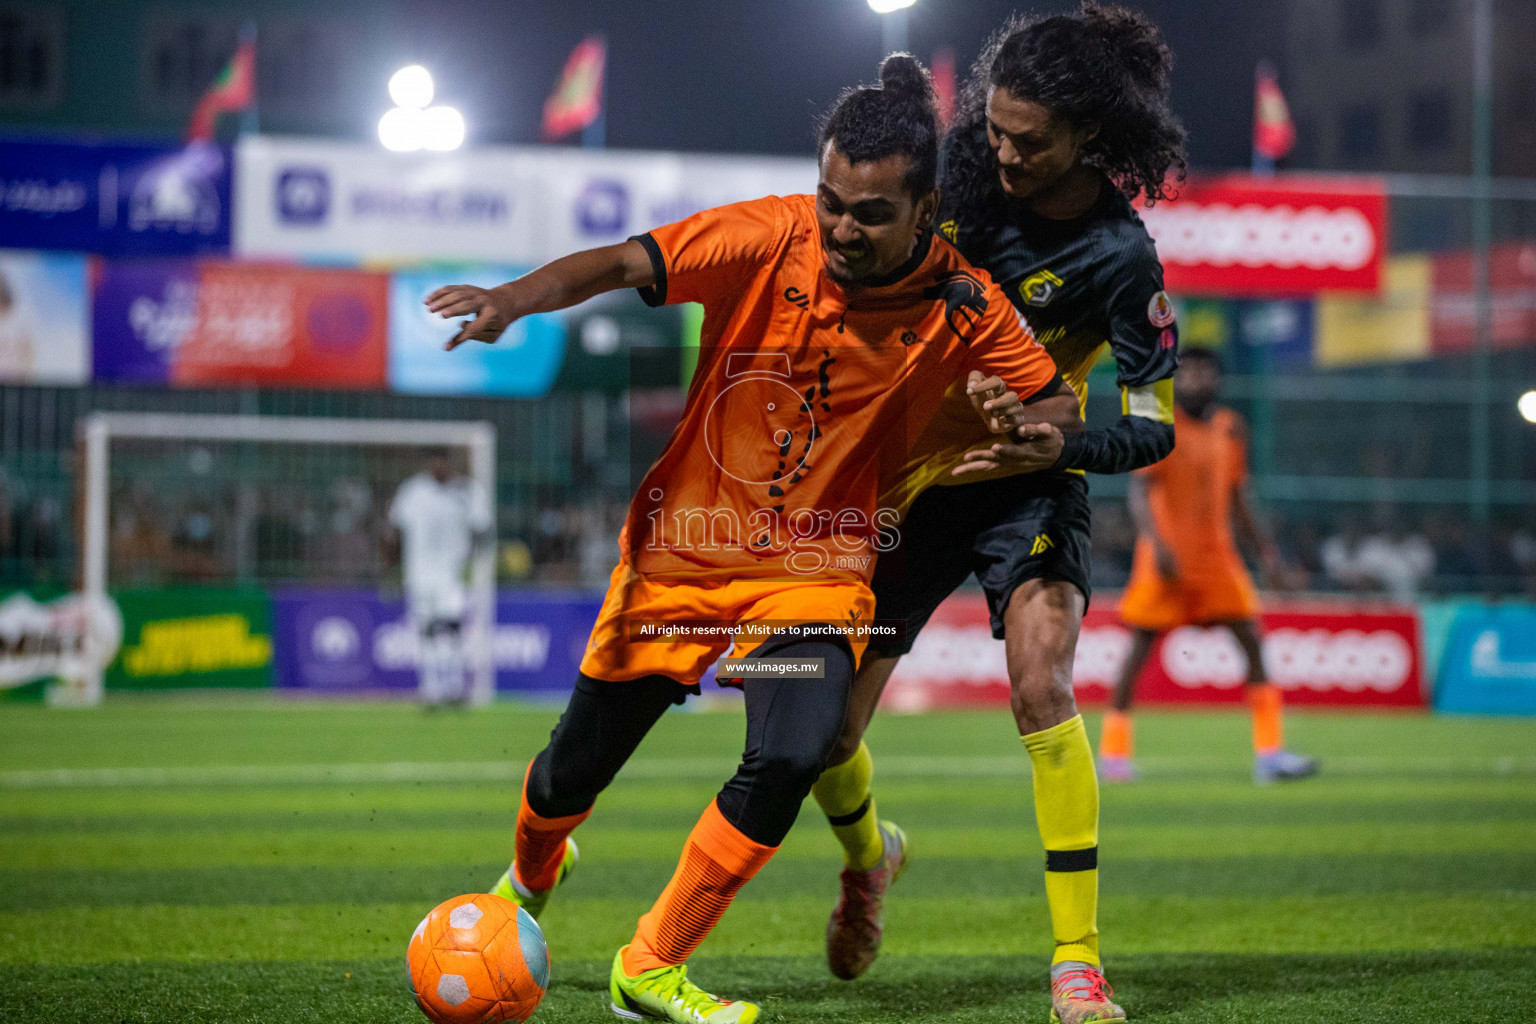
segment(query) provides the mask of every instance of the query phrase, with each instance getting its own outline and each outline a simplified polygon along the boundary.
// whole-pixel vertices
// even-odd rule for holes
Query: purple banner
[[[168,383],[175,352],[197,323],[199,268],[192,260],[140,261],[102,261],[98,264],[93,301],[94,376],[96,380],[159,384]]]
[[[387,601],[368,590],[292,590],[273,594],[273,621],[277,685],[282,688],[338,693],[386,690],[411,691],[417,687],[416,662],[417,637],[407,621],[402,600]],[[576,594],[504,592],[497,599],[497,625],[491,642],[498,692],[559,695],[569,692],[601,603],[599,597]]]

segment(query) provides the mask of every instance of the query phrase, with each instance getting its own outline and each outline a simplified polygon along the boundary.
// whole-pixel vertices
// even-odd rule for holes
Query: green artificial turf
[[[425,911],[449,895],[484,889],[506,865],[521,769],[546,736],[556,711],[501,707],[471,714],[425,715],[406,705],[287,704],[262,696],[200,701],[139,697],[75,713],[13,703],[0,707],[0,1022],[420,1022],[403,974],[404,941]],[[1137,720],[1143,782],[1103,790],[1100,923],[1108,976],[1134,1021],[1501,1022],[1536,1019],[1536,721],[1295,713],[1288,722],[1292,746],[1325,757],[1325,775],[1305,783],[1259,789],[1248,780],[1247,724],[1239,714],[1145,713]],[[1045,973],[1050,941],[1027,764],[1006,712],[879,718],[871,732],[881,813],[909,831],[915,860],[889,899],[885,954],[858,983],[832,981],[821,959],[821,934],[836,891],[839,851],[813,806],[700,951],[692,973],[712,991],[759,1000],[769,1021],[1045,1021],[1049,1012]],[[553,986],[535,1022],[606,1020],[606,965],[670,874],[683,837],[740,754],[740,712],[667,715],[581,829],[583,864],[543,917],[553,959]]]

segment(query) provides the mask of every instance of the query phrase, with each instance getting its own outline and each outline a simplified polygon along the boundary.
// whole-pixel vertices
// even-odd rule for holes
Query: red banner
[[[1170,291],[1248,296],[1276,295],[1307,296],[1324,289],[1374,293],[1380,288],[1382,263],[1387,249],[1387,200],[1383,183],[1375,180],[1288,176],[1269,178],[1235,175],[1214,179],[1191,179],[1180,189],[1179,198],[1140,211],[1165,269],[1165,285]]]
[[[1263,614],[1265,664],[1271,680],[1285,692],[1287,702],[1296,705],[1362,707],[1423,707],[1427,703],[1421,683],[1422,654],[1417,614],[1413,608],[1361,608],[1345,604],[1276,604]],[[992,639],[985,599],[975,594],[958,594],[941,605],[889,683],[883,705],[899,710],[981,706],[1007,708],[1009,695],[1003,643]],[[1169,632],[1155,648],[1137,687],[1137,704],[1240,704],[1247,660],[1227,629],[1187,627]],[[1120,673],[1132,636],[1115,613],[1113,599],[1100,596],[1085,618],[1074,663],[1074,686],[1078,700],[1086,705],[1105,702]]]
[[[178,347],[170,378],[181,385],[268,385],[382,389],[386,383],[388,277],[384,274],[341,269],[210,262],[201,264],[197,288],[195,320]]]

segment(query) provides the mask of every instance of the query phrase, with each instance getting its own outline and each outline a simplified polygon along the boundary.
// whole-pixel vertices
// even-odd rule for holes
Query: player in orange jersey
[[[1284,573],[1276,547],[1259,522],[1249,501],[1245,424],[1234,411],[1215,405],[1221,382],[1220,358],[1209,350],[1186,350],[1175,378],[1175,428],[1179,442],[1170,457],[1135,474],[1130,482],[1129,503],[1138,532],[1132,575],[1119,605],[1122,618],[1136,632],[1103,727],[1099,768],[1106,781],[1130,781],[1134,776],[1130,709],[1137,680],[1159,635],[1182,625],[1223,626],[1229,629],[1248,658],[1248,699],[1253,712],[1254,780],[1264,783],[1312,776],[1318,769],[1318,760],[1290,753],[1282,747],[1282,694],[1265,676],[1258,623],[1258,597],[1233,538],[1234,520],[1247,541],[1258,552],[1267,577],[1278,581]]]
[[[748,739],[739,767],[693,828],[671,882],[614,960],[610,977],[612,1007],[621,1017],[729,1024],[757,1020],[757,1006],[714,998],[687,980],[685,961],[786,835],[839,734],[875,605],[868,581],[899,517],[880,503],[882,487],[905,465],[907,450],[938,410],[950,381],[970,379],[1011,389],[982,407],[997,430],[1028,420],[1039,429],[1081,427],[1076,398],[995,284],[934,233],[938,129],[931,83],[915,59],[897,54],[881,65],[882,85],[846,92],[822,127],[817,195],[763,199],[710,210],[621,244],[568,256],[495,290],[450,286],[428,297],[429,308],[446,316],[474,315],[450,344],[494,340],[518,316],[564,308],[604,291],[636,286],[649,304],[698,301],[705,309],[700,356],[681,421],[637,489],[620,542],[621,554],[569,703],[547,746],[529,764],[517,823],[514,862],[495,889],[536,913],[575,861],[570,835],[661,713],[693,691],[706,667],[729,648],[742,661],[723,664],[719,676],[742,679]],[[734,623],[764,632],[727,635]]]

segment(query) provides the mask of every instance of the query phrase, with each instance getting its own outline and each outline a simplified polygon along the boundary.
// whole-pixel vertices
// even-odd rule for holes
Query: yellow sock
[[[845,852],[845,866],[851,870],[867,871],[878,865],[883,854],[883,843],[879,832],[874,800],[871,794],[872,759],[866,745],[861,742],[856,753],[845,763],[826,769],[813,785],[812,792]]]
[[[1055,942],[1054,964],[1069,961],[1083,961],[1096,966],[1099,962],[1097,918],[1097,839],[1099,795],[1092,753],[1080,714],[1054,727],[1020,737],[1032,760],[1034,800],[1038,826],[1046,853],[1045,886]]]

